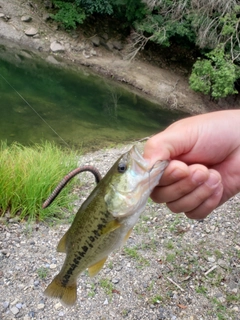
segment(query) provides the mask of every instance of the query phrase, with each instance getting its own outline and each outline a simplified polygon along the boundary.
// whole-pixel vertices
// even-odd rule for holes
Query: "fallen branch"
[[[170,278],[168,277],[166,277],[169,281],[177,287],[183,292],[184,292],[184,289],[181,287],[175,282]]]

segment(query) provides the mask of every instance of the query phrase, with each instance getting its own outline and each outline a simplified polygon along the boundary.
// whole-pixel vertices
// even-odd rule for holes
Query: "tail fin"
[[[59,298],[62,304],[66,306],[71,306],[76,302],[77,296],[77,283],[67,286],[62,286],[60,279],[59,281],[59,276],[57,275],[44,291],[44,294],[49,297],[55,298]]]

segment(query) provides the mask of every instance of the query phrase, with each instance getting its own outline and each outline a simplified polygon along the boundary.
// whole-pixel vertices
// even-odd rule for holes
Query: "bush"
[[[71,152],[67,153],[51,143],[45,143],[41,145],[35,145],[32,147],[25,147],[17,143],[7,146],[6,142],[1,142],[0,147],[0,212],[3,216],[8,210],[12,217],[18,215],[21,219],[26,218],[32,220],[38,219],[43,220],[47,218],[56,217],[58,213],[61,213],[62,207],[68,206],[71,201],[71,196],[69,199],[69,191],[70,186],[66,186],[50,207],[43,210],[42,205],[43,201],[46,200],[56,186],[68,172],[77,167],[77,158],[75,154]]]
[[[194,64],[192,72],[189,81],[191,89],[206,94],[210,94],[213,98],[217,99],[226,97],[229,95],[238,93],[235,88],[235,84],[236,80],[240,77],[240,69],[237,65],[233,64],[231,60],[229,55],[225,54],[223,47],[218,47],[206,55],[207,59],[199,60]]]
[[[65,29],[75,29],[77,25],[77,23],[79,24],[83,23],[86,17],[85,12],[78,6],[74,3],[67,2],[58,0],[54,0],[54,3],[55,7],[59,9],[57,13],[51,15],[52,19],[62,24]]]

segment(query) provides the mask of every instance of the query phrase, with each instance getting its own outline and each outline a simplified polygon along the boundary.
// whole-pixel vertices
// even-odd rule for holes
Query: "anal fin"
[[[106,257],[104,258],[88,268],[89,275],[90,277],[94,277],[102,268],[108,257]]]

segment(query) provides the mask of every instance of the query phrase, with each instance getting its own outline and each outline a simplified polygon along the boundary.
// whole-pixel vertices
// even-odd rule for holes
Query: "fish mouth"
[[[144,158],[143,157],[136,145],[134,145],[130,151],[130,158],[132,159],[131,164],[133,166],[133,170],[137,173],[141,173],[140,171],[144,172],[148,172],[149,174],[156,169],[157,171],[158,169],[158,168],[163,166],[163,162],[167,163],[166,164],[163,169],[164,170],[168,164],[169,163],[168,161],[160,160],[156,161],[152,166],[150,166],[150,162]]]

